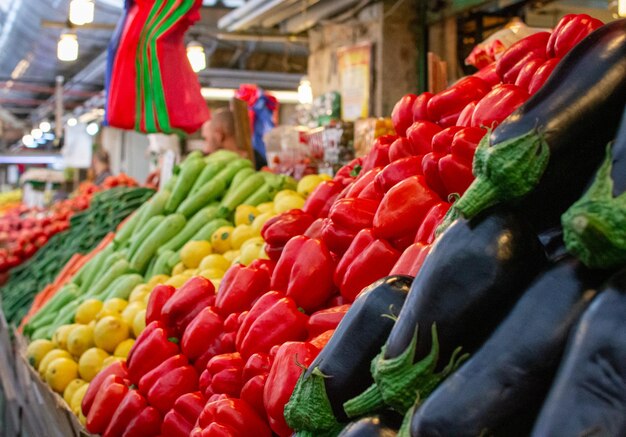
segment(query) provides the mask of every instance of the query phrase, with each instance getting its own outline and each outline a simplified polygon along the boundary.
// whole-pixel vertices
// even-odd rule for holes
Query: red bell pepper
[[[342,295],[348,302],[352,302],[361,290],[373,282],[386,276],[400,256],[399,252],[386,241],[376,238],[372,229],[363,229],[357,236],[337,267],[334,275],[334,279],[339,288]]]
[[[264,245],[264,249],[271,261],[277,262],[280,258],[284,249],[284,246],[273,246],[267,243]]]
[[[261,259],[257,259],[248,265],[250,268],[262,270],[268,273],[271,279],[271,277],[276,266],[275,262],[271,260]]]
[[[363,159],[360,157],[353,160],[349,163],[340,168],[335,175],[336,176],[332,180],[344,187],[350,184],[359,174],[362,167]]]
[[[139,388],[140,392],[145,393],[150,404],[158,410],[161,414],[165,414],[173,407],[176,400],[181,396],[198,390],[198,375],[194,367],[188,364],[187,360],[183,355],[178,355],[170,358],[159,366],[148,373],[142,378],[139,384]]]
[[[461,112],[465,107],[469,103],[480,99],[491,90],[491,86],[481,79],[477,77],[470,76],[463,79],[447,89],[434,95],[428,103],[428,110],[429,118],[436,121],[442,127],[454,126]]]
[[[424,155],[432,151],[432,141],[433,137],[441,132],[442,128],[436,124],[428,121],[419,121],[412,124],[410,128],[407,131],[407,137],[412,145],[412,155]]]
[[[424,156],[422,160],[422,165],[423,177],[426,185],[442,199],[446,199],[448,194],[442,179],[439,173],[439,160],[445,156],[443,154],[432,152]]]
[[[355,237],[358,231],[350,228],[346,228],[336,225],[331,219],[325,219],[322,229],[322,234],[321,239],[331,252],[341,255],[346,251]]]
[[[487,131],[486,129],[477,127],[467,127],[455,134],[450,149],[452,157],[453,156],[460,162],[471,168],[472,168],[475,151],[481,139],[486,135]]]
[[[249,310],[255,300],[265,293],[270,290],[271,277],[268,270],[264,269],[258,269],[251,266],[236,265],[231,267],[221,281],[216,302],[216,309],[221,315],[226,316],[231,313]]]
[[[426,185],[426,181],[423,176],[412,176],[399,183],[386,193],[374,217],[374,232],[377,237],[390,239],[402,237],[408,234],[414,235],[426,214],[434,204],[440,202],[439,197]]]
[[[128,426],[122,435],[122,437],[155,437],[160,435],[162,420],[160,413],[152,406],[148,406],[129,422]]]
[[[297,305],[308,312],[318,309],[333,293],[334,289],[332,279],[335,264],[332,256],[325,244],[318,240],[308,238],[304,236],[298,236],[288,242],[273,274],[271,284],[271,289],[285,292],[286,296],[294,300]]]
[[[416,277],[429,252],[431,246],[426,246],[421,243],[415,243],[406,249],[392,269],[389,275],[406,275]]]
[[[553,71],[557,66],[562,58],[551,58],[543,63],[536,71],[529,85],[528,90],[529,94],[532,95],[536,93],[544,84],[549,78]]]
[[[562,17],[550,36],[547,45],[547,53],[549,57],[562,57],[566,54],[576,45],[589,34],[596,29],[603,26],[603,22],[588,15],[584,14],[569,14]]]
[[[453,155],[446,155],[439,160],[438,165],[438,172],[446,190],[446,199],[451,195],[455,195],[462,196],[474,180],[474,176],[470,167],[459,161]]]
[[[175,403],[173,408],[165,415],[161,429],[161,435],[171,437],[188,437],[190,434],[203,409],[207,402],[203,395],[199,392],[195,392],[186,394],[178,398]]]
[[[327,219],[319,219],[315,220],[303,234],[308,237],[314,239],[322,239],[322,234],[323,226]]]
[[[132,420],[142,412],[148,406],[145,398],[136,390],[129,390],[125,395],[112,417],[102,437],[120,437],[124,432]]]
[[[271,437],[271,432],[265,421],[259,417],[253,408],[244,401],[240,399],[233,399],[225,398],[207,404],[201,413],[197,423],[189,437],[242,437],[246,436],[265,437]]]
[[[102,434],[106,429],[117,409],[129,390],[128,386],[125,383],[123,378],[115,375],[109,375],[103,381],[87,416],[86,427],[89,432],[96,434]]]
[[[246,316],[237,334],[236,341],[237,349],[243,358],[248,359],[253,353],[268,353],[273,346],[292,340],[299,340],[306,337],[306,324],[309,318],[297,309],[295,301],[288,297],[284,297],[281,293],[272,291],[267,293],[258,300]]]
[[[178,340],[173,337],[169,337],[167,332],[161,322],[153,322],[145,328],[145,329],[137,339],[130,351],[127,361],[128,365],[128,373],[130,381],[134,384],[138,384],[141,378],[147,373],[171,357],[179,353],[179,349],[177,344]]]
[[[341,199],[348,198],[354,198],[358,197],[361,193],[375,178],[380,171],[382,171],[382,167],[376,167],[366,172],[365,172],[350,185],[345,192],[343,196],[340,196]]]
[[[334,330],[339,324],[351,306],[350,303],[338,306],[321,310],[311,315],[308,321],[307,328],[309,339],[314,338],[323,333],[329,330]]]
[[[433,93],[429,92],[425,92],[419,95],[418,95],[414,102],[413,107],[413,121],[434,121],[429,118],[427,106],[429,101],[434,95]]]
[[[218,355],[226,354],[235,352],[236,348],[235,344],[236,332],[224,332],[219,335],[218,336],[209,347],[194,363],[194,367],[199,374],[202,374],[206,368],[209,360]]]
[[[176,292],[173,297],[169,299],[163,308],[162,313],[162,319],[166,326],[175,329],[178,334],[182,335],[186,327],[201,310],[209,306],[211,302],[211,298],[215,296],[215,289],[211,281],[201,276],[197,276],[190,279],[180,288]]]
[[[372,180],[361,192],[357,198],[362,199],[375,201],[378,205],[384,196],[384,192],[379,188],[375,180]]]
[[[436,230],[443,220],[443,219],[452,205],[447,202],[442,202],[433,206],[428,212],[416,234],[414,243],[430,244],[436,239]]]
[[[176,288],[170,285],[161,284],[155,287],[150,294],[150,296],[146,310],[146,323],[147,325],[153,322],[161,319],[162,311],[165,304],[176,292]]]
[[[534,58],[524,65],[520,71],[518,76],[515,82],[515,85],[527,91],[535,73],[540,66],[546,61],[541,58]]]
[[[320,184],[316,188],[307,199],[303,208],[303,211],[311,215],[316,218],[324,218],[328,216],[328,213],[334,201],[344,188],[343,184],[333,181],[325,181]]]
[[[372,169],[378,167],[383,167],[390,162],[389,155],[389,150],[391,145],[398,137],[394,135],[384,135],[377,138],[376,139],[369,153],[363,158],[362,172],[367,172]]]
[[[432,137],[431,145],[432,151],[435,153],[446,154],[450,153],[451,144],[456,133],[464,129],[460,126],[451,126],[441,131]]]
[[[107,367],[102,369],[91,381],[80,406],[84,416],[88,416],[96,396],[99,392],[106,378],[112,375],[117,376],[123,379],[127,379],[129,378],[127,366],[125,362],[116,361]]]
[[[408,138],[404,137],[399,137],[391,144],[389,151],[389,158],[391,163],[406,157],[414,156],[413,147],[412,143]]]
[[[240,398],[251,406],[258,413],[260,417],[266,417],[267,413],[266,414],[263,398],[263,394],[266,383],[268,377],[268,373],[253,376],[252,378],[248,379],[241,390]]]
[[[274,246],[284,246],[293,236],[302,235],[313,222],[315,220],[313,216],[299,209],[294,209],[281,214],[268,220],[263,227],[261,231],[261,235],[266,242]]]
[[[488,85],[492,87],[497,85],[501,83],[501,80],[496,71],[496,62],[491,62],[491,63],[482,68],[477,72],[473,76],[481,79],[485,81]]]
[[[546,49],[550,36],[550,32],[538,32],[516,42],[507,49],[498,60],[496,64],[496,71],[503,83],[514,84],[522,68],[529,62],[534,59],[547,59]]]
[[[372,226],[373,219],[379,204],[378,202],[369,199],[353,198],[347,198],[335,202],[330,211],[329,217],[336,225],[357,231]]]
[[[479,103],[476,101],[472,101],[466,105],[466,107],[462,110],[456,123],[460,127],[470,127],[472,124],[472,119],[476,106]]]
[[[391,117],[396,133],[401,136],[405,136],[405,132],[413,122],[414,114],[413,109],[417,96],[413,94],[407,94],[400,99],[395,105],[392,111]]]
[[[396,160],[385,167],[380,173],[376,175],[375,182],[383,193],[385,193],[394,186],[405,179],[411,176],[416,176],[422,174],[422,156],[410,156]]]
[[[255,376],[264,374],[268,374],[271,368],[272,362],[272,358],[268,354],[260,353],[252,354],[245,364],[242,375],[243,381],[247,381]]]
[[[287,424],[284,417],[284,408],[289,399],[302,372],[302,366],[309,366],[319,353],[319,349],[309,343],[303,342],[288,342],[279,347],[265,386],[264,395],[264,403],[270,425],[273,431],[281,437],[286,437],[291,435],[292,431]]]
[[[216,313],[212,307],[207,307],[202,310],[189,324],[185,330],[181,340],[181,351],[190,361],[195,361],[208,351],[211,346],[223,332],[223,319]]]
[[[512,84],[503,84],[496,87],[479,101],[474,111],[472,119],[472,126],[494,128],[504,120],[528,99],[529,95],[524,89]]]
[[[242,377],[244,361],[239,353],[234,353],[224,354],[215,356],[209,361],[204,372],[202,373],[199,384],[200,389],[208,399],[215,394],[223,394],[238,398],[244,382]]]
[[[336,329],[332,329],[326,331],[310,340],[309,343],[314,346],[321,351],[328,343],[334,334],[335,330]]]

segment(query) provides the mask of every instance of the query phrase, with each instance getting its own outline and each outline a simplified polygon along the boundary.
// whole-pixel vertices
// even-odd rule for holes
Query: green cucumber
[[[183,230],[165,244],[158,249],[157,253],[160,254],[168,250],[177,251],[183,247],[189,240],[192,237],[207,223],[214,219],[218,210],[218,204],[216,203],[203,208],[195,214],[194,214],[192,218],[188,220]]]
[[[132,269],[143,274],[152,258],[157,252],[158,248],[166,243],[182,230],[186,223],[185,217],[181,214],[173,214],[166,217],[142,243],[137,250],[131,257],[130,265]]]
[[[176,174],[172,174],[172,175],[164,185],[160,191],[160,192],[164,191],[168,191],[171,192],[174,188],[178,180],[179,176]]]
[[[200,159],[204,158],[204,154],[200,151],[198,150],[194,150],[187,155],[183,164],[183,165],[189,161],[195,159]]]
[[[151,218],[138,232],[136,232],[132,240],[128,253],[128,259],[131,259],[135,254],[141,245],[146,239],[155,229],[159,227],[161,223],[165,220],[165,216],[160,215]]]
[[[113,264],[120,260],[125,258],[122,251],[110,253],[106,258],[102,258],[100,263],[97,266],[95,271],[94,269],[93,275],[90,279],[90,282],[84,282],[80,289],[81,294],[88,293],[93,285],[111,268]]]
[[[172,270],[169,266],[169,261],[176,253],[172,250],[165,250],[157,257],[152,273],[153,276],[159,275],[161,274],[170,275]]]
[[[215,177],[205,184],[202,188],[182,202],[177,212],[183,215],[187,218],[190,218],[204,207],[219,198],[222,197],[226,189],[226,185],[224,181]]]
[[[103,300],[104,301],[114,298],[119,298],[127,301],[133,289],[138,285],[144,283],[144,279],[141,275],[134,273],[130,273],[122,276],[115,280],[114,282],[108,289]]]
[[[223,199],[220,205],[220,214],[230,214],[243,202],[265,184],[265,179],[260,173],[255,173],[247,176],[245,180],[235,186],[235,183]]]
[[[167,202],[171,195],[169,190],[164,190],[159,192],[137,210],[134,217],[119,231],[114,240],[117,247],[119,247],[132,240],[135,233],[141,229],[142,225],[155,216],[162,215],[165,209]],[[133,225],[128,230],[129,225]]]
[[[100,252],[94,256],[94,258],[87,263],[80,269],[85,271],[83,275],[83,280],[80,287],[81,292],[85,292],[93,283],[100,267],[102,266],[102,264],[106,259],[114,250],[113,245],[109,244]]]
[[[224,219],[215,219],[202,227],[189,241],[210,241],[211,237],[216,230],[223,226],[232,226],[232,223]]]
[[[233,179],[227,192],[226,196],[228,196],[231,191],[236,190],[238,186],[242,184],[246,179],[257,172],[252,168],[247,167],[238,171],[235,175]]]
[[[204,158],[205,162],[208,164],[214,162],[229,162],[241,158],[239,154],[235,152],[223,149],[214,152]]]
[[[239,171],[246,168],[253,168],[252,162],[246,159],[240,158],[231,162],[219,173],[215,177],[215,179],[219,179],[223,181],[228,188],[233,181],[233,180]]]
[[[167,261],[167,265],[170,269],[170,270],[174,268],[177,264],[181,262],[180,252],[175,252]]]
[[[96,296],[102,293],[114,280],[130,271],[130,267],[129,262],[125,259],[120,259],[113,264],[108,270],[104,271],[102,276],[98,279],[85,295],[86,296],[91,297]]]
[[[243,201],[242,204],[246,205],[257,206],[262,203],[271,202],[276,193],[276,190],[269,183],[265,182],[262,186],[258,188],[255,192]]]
[[[43,325],[43,320],[51,314],[55,314],[66,305],[79,297],[79,292],[78,287],[71,283],[65,286],[48,301],[31,319],[27,325],[34,330]]]
[[[165,208],[166,213],[170,214],[176,211],[179,206],[187,196],[192,188],[196,180],[199,176],[206,165],[202,159],[194,159],[188,160],[181,166],[181,172],[174,188]]]
[[[213,162],[207,164],[200,175],[196,180],[189,194],[194,194],[203,187],[202,186],[208,182],[225,168],[226,164],[219,162]]]

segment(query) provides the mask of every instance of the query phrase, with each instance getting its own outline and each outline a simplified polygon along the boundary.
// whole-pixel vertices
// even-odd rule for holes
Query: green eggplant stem
[[[473,164],[473,172],[476,178],[461,198],[454,203],[437,232],[441,233],[457,218],[461,216],[470,219],[489,207],[499,203],[514,200],[524,196],[533,190],[539,182],[548,164],[550,156],[550,150],[542,135],[534,129],[529,132],[518,137],[493,145],[489,144],[490,135],[485,135],[477,147]]]
[[[308,431],[320,435],[325,432],[331,432],[339,426],[339,424],[335,417],[329,400],[326,391],[324,382],[327,377],[316,367],[309,375],[304,370],[298,381],[289,401],[285,406],[284,413],[287,424],[293,429],[297,431]]]
[[[582,198],[569,208],[562,217],[562,223],[564,234],[564,240],[569,252],[575,255],[587,266],[591,268],[609,268],[618,267],[626,263],[626,192],[613,198],[612,159],[609,145],[606,154],[606,159],[600,168],[592,185]]]
[[[373,384],[365,391],[358,396],[344,403],[343,407],[348,417],[352,418],[361,416],[368,412],[377,411],[385,408],[385,403],[381,393],[376,384]]]
[[[404,417],[402,422],[401,427],[398,432],[396,437],[410,437],[410,426],[412,418],[416,410],[420,403],[415,403],[407,412]]]
[[[431,326],[432,344],[431,350],[427,356],[418,362],[414,362],[417,343],[417,329],[410,344],[404,352],[395,358],[385,359],[386,346],[372,362],[372,375],[377,389],[386,405],[400,413],[404,414],[421,399],[425,398],[435,389],[438,384],[461,365],[468,358],[468,354],[460,355],[461,347],[457,348],[453,353],[447,366],[440,373],[435,373],[439,358],[439,344],[436,323]],[[377,397],[371,393],[376,389],[371,387],[363,393],[344,404],[344,408],[349,407],[350,416],[364,415],[380,409],[379,403],[371,401]]]

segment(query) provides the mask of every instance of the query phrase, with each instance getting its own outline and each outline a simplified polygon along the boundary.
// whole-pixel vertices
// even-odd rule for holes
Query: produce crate
[[[18,380],[24,397],[22,407],[21,436],[26,437],[89,437],[90,435],[78,421],[60,396],[52,391],[40,378],[35,370],[29,365],[26,353],[27,342],[20,333],[14,332],[15,338],[15,363]]]
[[[22,401],[20,388],[17,383],[14,362],[14,358],[13,347],[10,340],[9,329],[3,313],[0,310],[0,382],[2,386],[2,425],[1,434],[10,437],[18,436],[20,427],[20,410]]]

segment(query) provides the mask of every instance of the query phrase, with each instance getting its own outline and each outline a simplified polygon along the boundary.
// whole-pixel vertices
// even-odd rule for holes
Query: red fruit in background
[[[413,94],[407,94],[398,101],[394,107],[391,115],[392,121],[397,134],[400,136],[406,136],[406,130],[410,127],[413,122],[414,117],[413,114],[413,106],[417,96]]]

